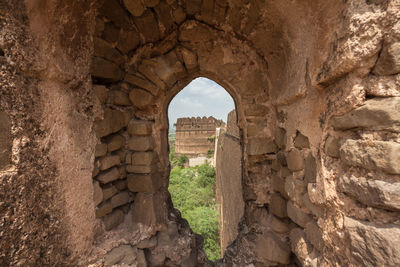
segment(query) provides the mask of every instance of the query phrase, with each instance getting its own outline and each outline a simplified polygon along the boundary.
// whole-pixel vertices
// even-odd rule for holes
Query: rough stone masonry
[[[106,0],[81,0],[71,1],[49,0],[2,0],[0,7],[0,266],[233,266],[400,266],[400,157],[400,0],[315,1],[311,0]],[[193,79],[200,76],[212,79],[225,88],[235,100],[241,144],[243,217],[237,225],[238,237],[228,245],[223,258],[214,263],[206,260],[201,237],[192,232],[188,224],[173,207],[168,190],[169,160],[167,107],[172,98]]]

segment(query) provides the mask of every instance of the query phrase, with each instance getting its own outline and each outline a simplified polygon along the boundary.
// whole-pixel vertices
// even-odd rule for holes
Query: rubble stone
[[[344,142],[340,149],[340,157],[343,163],[349,165],[356,166],[372,170],[381,170],[388,173],[393,174],[400,174],[400,143],[381,141],[375,141],[353,140],[349,139]]]
[[[391,210],[400,210],[400,182],[388,182],[377,180],[367,179],[363,177],[358,177],[342,175],[339,180],[339,187],[341,191],[352,197],[356,199],[362,203],[369,206]]]
[[[109,183],[116,180],[120,178],[120,173],[118,169],[118,168],[114,167],[116,168],[112,168],[112,169],[97,176],[96,179],[103,184]]]
[[[150,135],[152,131],[152,123],[148,121],[135,120],[131,120],[128,126],[128,132],[130,135],[139,136],[143,136]]]
[[[373,223],[358,221],[348,217],[344,217],[344,226],[347,237],[350,242],[350,247],[353,252],[348,260],[352,264],[362,266],[396,266],[400,265],[400,247],[398,246],[400,238],[400,227],[395,225],[386,225],[382,227],[378,226]]]
[[[287,213],[289,218],[298,225],[304,228],[305,228],[306,224],[311,220],[311,217],[307,214],[295,206],[292,201],[288,201],[287,206]]]
[[[284,264],[288,264],[290,261],[290,253],[291,255],[290,247],[285,243],[281,241],[277,235],[272,232],[268,232],[261,235],[258,235],[255,243],[255,247],[254,252],[256,256],[268,261]]]
[[[116,227],[122,223],[124,219],[124,214],[122,210],[118,209],[116,210],[115,210],[110,214],[106,215],[103,219],[104,224],[105,228],[107,231],[112,229]]]
[[[332,119],[332,124],[335,130],[364,129],[375,130],[384,130],[400,132],[400,97],[390,97],[388,98],[376,98],[365,101],[364,105],[351,111],[341,116],[337,116]]]
[[[252,138],[251,140],[250,138],[247,147],[247,151],[248,155],[259,155],[277,152],[277,148],[273,140],[265,138]]]
[[[377,75],[393,75],[399,73],[400,73],[400,42],[396,42],[389,44],[385,44],[380,55],[376,64],[373,70],[373,73]]]
[[[100,170],[106,170],[112,167],[120,164],[120,157],[116,155],[112,155],[110,156],[106,156],[100,159]]]
[[[148,151],[153,149],[155,144],[154,143],[153,137],[149,136],[134,136],[129,139],[127,145],[128,143],[128,148],[133,151],[144,152],[144,151]]]
[[[304,160],[300,152],[296,149],[291,149],[287,154],[286,159],[288,167],[291,171],[298,171],[303,170],[304,166]]]

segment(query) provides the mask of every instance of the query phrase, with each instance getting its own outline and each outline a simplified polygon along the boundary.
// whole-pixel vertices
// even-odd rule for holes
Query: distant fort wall
[[[214,151],[215,143],[215,134],[216,128],[221,127],[225,127],[225,123],[221,120],[218,120],[213,117],[196,117],[198,118],[193,117],[191,118],[178,118],[176,126],[175,153],[178,156],[184,154],[190,158],[202,156],[206,156],[208,151]]]

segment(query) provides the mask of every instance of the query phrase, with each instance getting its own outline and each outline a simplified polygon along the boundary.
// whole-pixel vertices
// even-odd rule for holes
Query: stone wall
[[[227,131],[221,133],[217,136],[216,153],[216,200],[219,211],[220,234],[219,236],[222,256],[223,255],[228,245],[236,239],[238,232],[238,225],[244,214],[244,202],[242,198],[243,193],[242,188],[242,150],[240,142],[239,128],[237,126],[236,117],[237,117],[235,109],[228,114],[227,123]]]
[[[310,266],[399,266],[399,157],[399,79],[400,5],[398,0],[315,1],[311,0],[275,1],[197,0],[146,0],[69,1],[49,0],[35,1],[5,0],[0,3],[1,121],[0,149],[5,152],[0,161],[0,237],[0,265],[20,266],[99,266],[120,263],[154,266],[269,266],[291,264]],[[167,108],[172,98],[195,78],[201,76],[213,79],[227,90],[235,101],[242,148],[244,219],[239,222],[237,239],[228,246],[222,259],[214,263],[208,262],[202,249],[202,239],[195,235],[173,207],[167,188],[169,169]],[[105,201],[106,192],[116,193]],[[108,215],[99,216],[101,210]]]
[[[203,156],[207,156],[207,151],[213,151],[215,146],[215,134],[216,128],[225,126],[225,123],[221,120],[217,120],[213,117],[193,118],[180,118],[177,120],[176,131],[175,152],[177,156],[184,154],[190,158],[194,157]]]

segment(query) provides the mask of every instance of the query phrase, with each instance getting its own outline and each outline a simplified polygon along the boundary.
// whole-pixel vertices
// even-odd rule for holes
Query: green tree
[[[215,168],[206,163],[197,167],[186,168],[176,165],[171,171],[169,189],[175,208],[179,209],[182,215],[189,223],[194,232],[200,234],[204,237],[204,248],[209,259],[214,260],[220,258],[219,234],[218,213],[216,208],[215,195]]]

